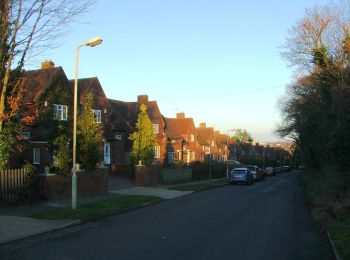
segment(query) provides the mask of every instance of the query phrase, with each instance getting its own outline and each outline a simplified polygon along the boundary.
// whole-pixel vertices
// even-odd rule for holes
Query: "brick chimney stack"
[[[49,60],[45,60],[45,61],[41,63],[41,69],[51,69],[55,67],[55,65],[53,61]]]
[[[148,95],[138,95],[137,98],[137,102],[140,103],[147,103],[148,101]]]
[[[181,112],[182,113],[177,113],[176,116],[177,119],[185,119],[185,113]]]
[[[200,128],[206,128],[206,123],[202,122],[201,124],[200,122]]]

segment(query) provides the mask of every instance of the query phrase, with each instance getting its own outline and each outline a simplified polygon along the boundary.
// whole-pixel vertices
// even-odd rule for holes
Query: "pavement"
[[[71,198],[67,199],[63,199],[48,201],[36,204],[5,208],[0,208],[0,245],[39,234],[45,233],[81,223],[81,221],[76,219],[68,220],[42,220],[29,217],[35,213],[55,208],[70,207],[71,205]],[[185,191],[167,190],[168,186],[159,185],[154,187],[136,187],[134,183],[129,179],[113,176],[109,176],[108,193],[100,195],[79,197],[78,200],[78,206],[88,203],[123,195],[141,195],[156,196],[165,199],[172,199],[192,193],[192,191]]]

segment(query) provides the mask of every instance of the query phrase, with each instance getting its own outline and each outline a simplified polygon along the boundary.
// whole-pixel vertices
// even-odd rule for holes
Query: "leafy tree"
[[[61,135],[56,138],[53,143],[54,147],[56,151],[55,158],[55,165],[58,169],[58,173],[62,174],[66,174],[69,173],[69,157],[70,151],[68,145],[68,139],[66,135]]]
[[[342,14],[342,6],[335,6],[331,8],[327,6],[306,11],[306,16],[292,29],[291,35],[288,39],[283,54],[291,64],[297,67],[303,72],[288,89],[287,93],[282,102],[281,109],[283,120],[276,131],[283,137],[288,136],[294,139],[307,165],[314,168],[321,168],[334,163],[341,168],[347,168],[350,164],[348,157],[350,153],[350,85],[349,34],[350,22]]]
[[[4,169],[7,168],[8,162],[11,152],[16,140],[15,139],[10,128],[7,128],[1,133],[0,138],[0,169]]]
[[[9,131],[12,131],[11,136],[16,136],[22,123],[31,123],[32,118],[28,117],[21,118],[13,113],[19,113],[17,109],[13,109],[14,104],[20,105],[22,92],[26,90],[22,83],[23,75],[23,68],[26,61],[32,57],[53,47],[58,37],[63,35],[68,25],[73,22],[76,16],[86,11],[92,4],[95,0],[59,0],[55,1],[51,0],[1,0],[0,3],[0,136],[9,135]],[[12,145],[11,138],[7,143],[6,139],[2,138],[0,152],[0,157],[9,159],[9,155],[15,151],[6,149],[4,147],[18,148]]]
[[[249,134],[246,130],[242,129],[244,130],[240,129],[237,129],[234,136],[233,135],[234,140],[238,143],[251,143],[253,142],[253,138],[250,133]]]
[[[61,36],[69,23],[73,22],[75,17],[85,11],[95,1],[91,0],[60,0],[56,1],[48,0],[2,0],[0,4],[0,80],[0,133],[3,128],[3,116],[6,112],[6,101],[9,96],[13,96],[15,90],[21,87],[21,77],[15,78],[13,71],[22,71],[24,64],[27,59],[52,47],[57,37]]]
[[[133,147],[131,155],[132,161],[136,164],[141,160],[144,165],[149,165],[152,163],[154,156],[154,148],[156,143],[155,136],[152,123],[147,114],[147,108],[145,104],[141,104],[140,109],[140,113],[139,113],[136,125],[137,131],[136,131],[130,135],[129,139],[133,141]]]
[[[88,170],[93,170],[96,168],[96,164],[99,162],[100,156],[99,147],[103,140],[100,124],[95,123],[95,118],[92,109],[93,98],[91,93],[87,93],[86,97],[82,112],[79,116],[77,124],[77,154],[78,160],[81,164],[84,169]]]

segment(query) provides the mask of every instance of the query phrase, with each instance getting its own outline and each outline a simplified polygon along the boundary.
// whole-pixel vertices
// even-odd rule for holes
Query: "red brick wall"
[[[62,175],[42,176],[39,177],[39,189],[40,195],[47,199],[67,198],[71,197],[71,189],[72,177],[71,173],[66,175]],[[102,194],[107,192],[107,174],[100,172],[91,173],[81,172],[77,172],[78,196],[87,195],[93,195]]]

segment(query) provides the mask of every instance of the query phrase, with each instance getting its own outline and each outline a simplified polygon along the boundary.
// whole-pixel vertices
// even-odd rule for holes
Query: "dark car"
[[[282,171],[282,167],[277,166],[277,167],[274,168],[274,172],[277,173],[281,173]]]
[[[248,168],[234,168],[230,173],[229,177],[229,181],[231,184],[234,183],[240,183],[253,184],[254,182],[254,178],[251,172]]]
[[[282,166],[284,172],[290,172],[291,171],[291,167],[289,166]]]
[[[251,165],[244,166],[250,170],[254,178],[254,180],[260,180],[264,179],[265,176],[262,170],[263,169],[261,169],[257,166],[252,165]]]
[[[275,172],[273,167],[266,167],[265,170],[265,175],[268,176],[275,176]]]

